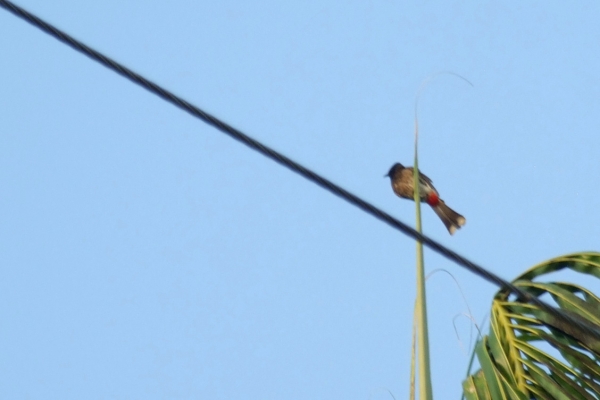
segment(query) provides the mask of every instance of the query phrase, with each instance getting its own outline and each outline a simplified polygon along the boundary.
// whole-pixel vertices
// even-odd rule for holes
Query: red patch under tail
[[[431,207],[435,207],[439,205],[440,200],[438,195],[434,192],[430,192],[428,196],[426,201]]]

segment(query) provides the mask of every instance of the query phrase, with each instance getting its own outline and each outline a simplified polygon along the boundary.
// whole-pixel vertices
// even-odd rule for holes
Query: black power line
[[[233,138],[293,171],[405,234],[410,237],[421,242],[434,251],[503,289],[508,290],[522,299],[534,304],[569,325],[574,326],[595,338],[600,339],[600,327],[586,323],[574,318],[551,306],[480,266],[472,262],[427,236],[420,233],[413,228],[312,171],[218,119],[172,93],[79,41],[62,31],[25,10],[6,0],[0,0],[0,6],[71,47],[167,101],[209,124]]]

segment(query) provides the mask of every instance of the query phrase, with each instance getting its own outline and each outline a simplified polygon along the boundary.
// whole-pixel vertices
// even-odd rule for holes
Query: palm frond
[[[508,291],[500,290],[493,300],[489,335],[478,341],[475,351],[481,368],[463,382],[464,394],[467,399],[565,399],[600,400],[600,341],[571,325],[566,325],[544,310],[515,298]],[[549,296],[554,302],[557,309],[600,329],[600,298],[587,289],[575,284],[563,282],[540,282],[543,275],[562,270],[568,270],[594,278],[600,279],[600,253],[584,252],[558,257],[532,267],[513,281],[515,285],[535,296]]]

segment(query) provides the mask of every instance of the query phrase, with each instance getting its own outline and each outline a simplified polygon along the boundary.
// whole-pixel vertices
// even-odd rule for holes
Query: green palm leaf
[[[571,325],[566,325],[544,310],[515,298],[508,291],[500,290],[493,299],[489,334],[477,342],[475,350],[481,368],[463,382],[464,396],[468,399],[563,399],[600,400],[600,341]],[[516,286],[535,296],[549,296],[554,302],[556,307],[574,318],[584,321],[600,330],[600,298],[587,289],[575,284],[562,282],[542,282],[543,275],[562,270],[568,270],[600,280],[600,253],[584,252],[558,257],[535,266],[522,274],[513,281]]]

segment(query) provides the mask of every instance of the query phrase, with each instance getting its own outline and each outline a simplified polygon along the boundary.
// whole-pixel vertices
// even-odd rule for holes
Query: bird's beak
[[[383,176],[385,178],[390,176],[389,173]]]

